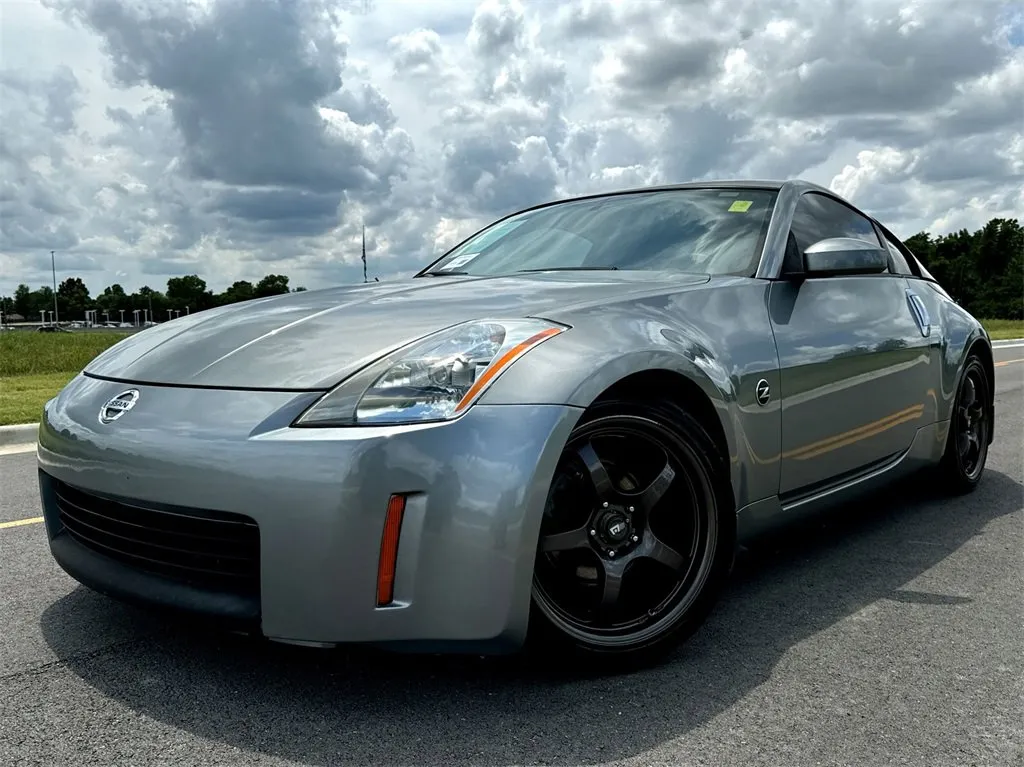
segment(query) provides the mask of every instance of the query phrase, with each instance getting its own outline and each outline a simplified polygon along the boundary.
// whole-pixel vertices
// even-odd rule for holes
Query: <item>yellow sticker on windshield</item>
[[[746,212],[752,206],[752,201],[737,200],[732,203],[728,209],[729,212]]]

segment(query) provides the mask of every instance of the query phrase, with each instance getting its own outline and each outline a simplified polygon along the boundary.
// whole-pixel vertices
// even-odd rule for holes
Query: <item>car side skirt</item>
[[[749,542],[768,532],[776,531],[788,525],[824,512],[841,513],[843,505],[938,464],[945,448],[950,426],[949,420],[933,423],[919,429],[910,447],[905,451],[880,462],[851,477],[845,477],[824,487],[789,498],[775,497],[754,502],[737,511],[737,538],[740,543]]]

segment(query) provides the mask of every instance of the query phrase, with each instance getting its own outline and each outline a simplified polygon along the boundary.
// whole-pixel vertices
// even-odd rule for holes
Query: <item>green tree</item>
[[[214,302],[212,292],[207,290],[207,283],[196,274],[168,279],[166,296],[169,307],[183,310],[187,307],[193,311],[198,311],[212,306]]]
[[[92,305],[88,288],[80,277],[70,277],[63,280],[57,288],[58,306],[62,320],[76,320],[85,318],[84,311]]]
[[[34,319],[39,316],[42,311],[52,312],[54,308],[54,296],[52,288],[44,285],[30,294],[30,301],[31,309],[25,319]]]
[[[14,293],[14,312],[21,315],[26,319],[30,319],[33,309],[32,292],[27,284],[19,284]]]
[[[220,304],[229,304],[254,298],[254,287],[251,282],[244,280],[236,281],[218,297]]]
[[[287,294],[289,291],[288,285],[289,279],[286,275],[268,274],[255,285],[254,296],[260,298],[275,295]]]
[[[164,316],[165,311],[168,307],[166,298],[163,293],[154,290],[148,286],[142,286],[138,291],[130,296],[131,308],[148,311],[150,320],[157,320]]]
[[[96,298],[95,303],[95,307],[102,312],[108,312],[112,314],[122,309],[129,310],[135,308],[121,285],[116,283],[105,288]]]
[[[978,243],[976,263],[979,283],[983,286],[971,309],[984,317],[995,317],[1018,319],[1024,317],[1024,229],[1017,220],[993,219],[981,231]]]
[[[905,241],[907,245],[935,277],[958,302],[978,317],[997,319],[1016,319],[1024,317],[1024,230],[1017,219],[992,219],[981,229],[973,233],[963,230],[933,238],[925,232],[919,232]]]

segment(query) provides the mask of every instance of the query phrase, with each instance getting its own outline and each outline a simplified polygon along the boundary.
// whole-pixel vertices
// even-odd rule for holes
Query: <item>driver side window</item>
[[[811,245],[823,239],[841,237],[860,239],[881,247],[877,234],[870,220],[837,200],[819,193],[810,192],[801,196],[796,208],[790,230],[785,258],[787,269],[796,266],[802,271],[803,267],[804,251]]]

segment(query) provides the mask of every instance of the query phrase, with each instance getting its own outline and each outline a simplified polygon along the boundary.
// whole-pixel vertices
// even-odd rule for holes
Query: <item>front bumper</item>
[[[321,429],[292,429],[287,426],[317,395],[313,393],[191,389],[118,383],[79,376],[46,407],[39,434],[40,491],[51,551],[61,566],[80,582],[121,599],[250,623],[270,639],[292,642],[406,644],[412,649],[444,649],[451,643],[476,651],[515,649],[526,635],[536,538],[547,490],[561,448],[582,411],[559,405],[477,405],[455,422],[430,426]],[[149,514],[245,515],[258,529],[255,586],[247,591],[186,583],[139,560],[107,556],[80,519],[63,517],[57,496],[82,492],[73,498],[116,504],[122,523],[131,524],[133,507]],[[382,531],[388,500],[393,493],[409,494],[401,530],[393,604],[376,607],[376,583]],[[129,387],[141,391],[136,407],[112,424],[99,423],[100,406]]]

